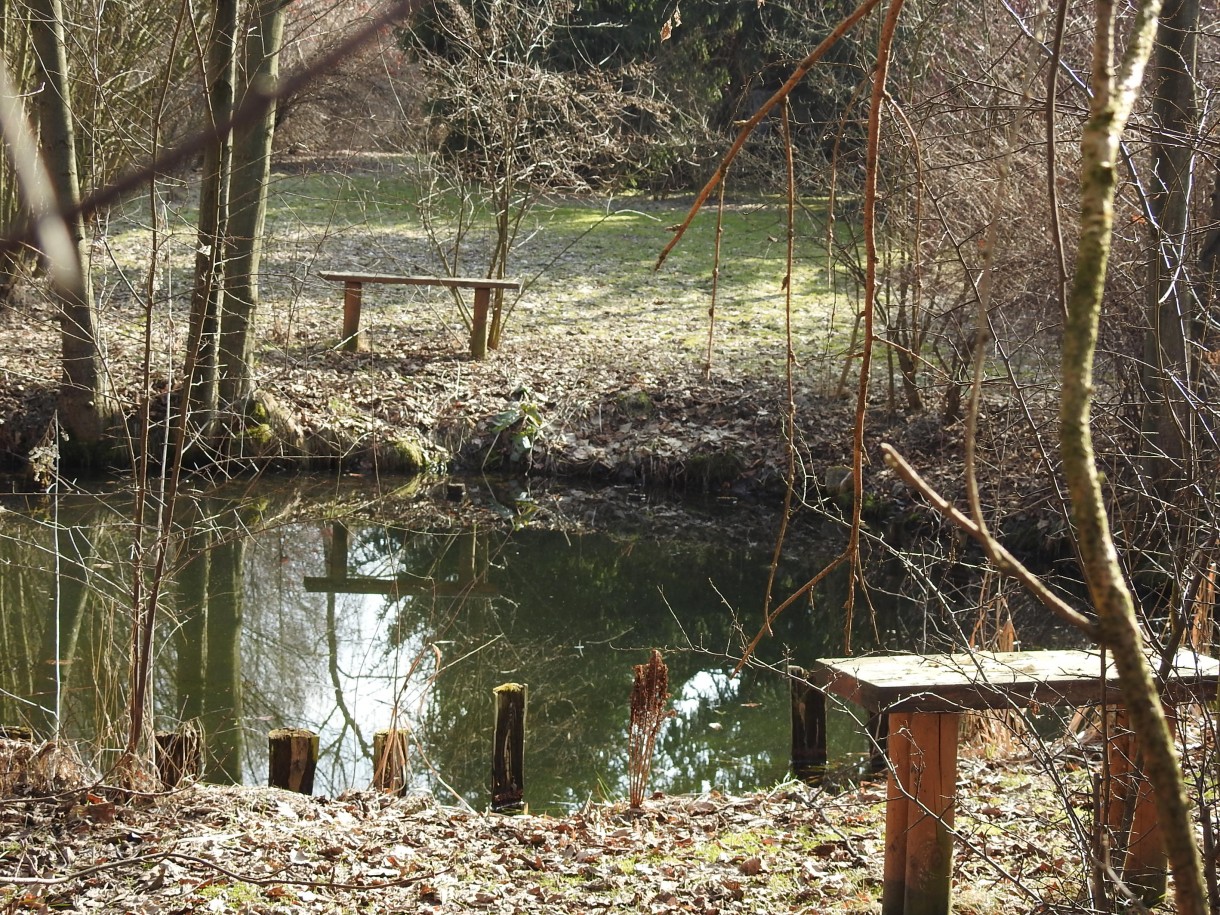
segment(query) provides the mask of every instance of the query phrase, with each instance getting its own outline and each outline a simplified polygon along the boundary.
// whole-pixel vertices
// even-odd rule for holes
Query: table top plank
[[[479,277],[462,277],[382,274],[338,271],[319,271],[316,275],[322,279],[335,282],[356,283],[418,285],[430,285],[448,287],[519,290],[521,285],[519,280]]]
[[[1095,650],[1049,650],[1016,652],[984,652],[941,655],[893,655],[827,659],[816,662],[810,674],[814,684],[875,712],[942,712],[1009,708],[1033,705],[1075,705],[1102,701],[1119,702],[1118,678],[1111,662],[1103,679],[1099,652]],[[1220,661],[1184,649],[1178,652],[1165,690],[1167,699],[1176,702],[1215,699],[1220,688]]]

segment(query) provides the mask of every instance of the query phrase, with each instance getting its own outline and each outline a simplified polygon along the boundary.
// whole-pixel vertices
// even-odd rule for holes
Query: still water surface
[[[334,505],[285,486],[265,487],[237,498],[198,497],[182,519],[191,533],[171,565],[154,666],[157,727],[198,718],[208,737],[207,779],[255,784],[266,781],[266,731],[284,725],[310,728],[322,736],[316,792],[330,794],[369,784],[372,734],[394,722],[411,730],[413,786],[485,807],[490,760],[492,688],[508,680],[528,684],[527,797],[532,809],[560,810],[594,799],[625,797],[628,702],[633,667],[659,647],[668,661],[674,714],[659,738],[651,785],[667,793],[750,790],[775,784],[788,775],[788,685],[778,672],[787,658],[799,664],[841,653],[844,576],[832,576],[811,606],[804,600],[780,617],[758,656],[769,665],[730,675],[743,643],[757,631],[775,527],[716,507],[664,505],[665,523],[650,523],[655,506],[586,516],[583,531],[558,531],[523,522],[532,502],[471,485],[471,498],[500,508],[505,522],[468,526],[404,517],[395,521],[339,520]],[[127,687],[131,529],[123,498],[63,498],[22,503],[0,515],[0,723],[30,723],[43,736],[56,728],[90,746],[117,739]],[[841,546],[805,539],[782,560],[777,594],[807,579]],[[902,620],[913,618],[911,602],[880,589],[872,594],[878,627],[892,646],[917,647]],[[831,754],[841,759],[865,751],[857,723],[844,713],[831,717]]]

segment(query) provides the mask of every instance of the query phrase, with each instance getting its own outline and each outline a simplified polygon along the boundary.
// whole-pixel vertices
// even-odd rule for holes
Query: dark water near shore
[[[735,660],[758,629],[776,522],[717,505],[629,504],[619,494],[569,500],[579,530],[557,531],[529,522],[540,506],[522,491],[491,491],[471,483],[471,498],[495,510],[471,527],[448,516],[443,502],[422,513],[409,506],[390,521],[345,516],[330,500],[284,485],[250,490],[237,499],[197,495],[179,516],[191,531],[169,563],[154,669],[157,727],[198,718],[208,737],[207,779],[258,784],[266,778],[266,731],[285,724],[321,733],[318,794],[368,785],[373,733],[393,722],[410,729],[413,786],[485,806],[490,762],[492,688],[508,680],[528,684],[527,799],[533,809],[563,809],[593,798],[625,798],[628,701],[633,667],[659,647],[669,666],[674,711],[659,740],[651,785],[667,793],[761,789],[787,778],[789,742],[787,660],[802,663],[842,653],[845,569],[782,615],[758,652],[759,665],[732,676]],[[105,762],[104,748],[118,745],[126,693],[132,544],[129,499],[67,496],[10,503],[0,527],[0,724],[30,724],[42,736],[59,729]],[[871,589],[858,602],[856,651],[877,643],[909,650],[928,645],[926,601],[916,601],[909,572],[900,566],[870,572]],[[788,594],[842,549],[833,527],[825,538],[795,537],[780,564],[777,594]],[[830,722],[831,758],[858,761],[865,748],[858,723],[843,709]]]

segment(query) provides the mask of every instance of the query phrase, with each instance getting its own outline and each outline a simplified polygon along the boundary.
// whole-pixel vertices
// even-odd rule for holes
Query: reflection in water
[[[656,646],[666,655],[675,711],[659,738],[652,786],[668,792],[751,789],[784,779],[788,764],[788,684],[773,670],[754,668],[729,676],[744,637],[752,636],[769,560],[767,547],[734,548],[705,536],[654,541],[645,535],[494,529],[431,531],[330,521],[271,525],[258,534],[237,536],[259,525],[251,507],[208,499],[197,502],[174,569],[173,602],[157,653],[155,704],[159,729],[198,718],[208,739],[207,779],[259,783],[266,778],[266,731],[281,725],[308,727],[322,735],[317,791],[332,794],[370,782],[373,732],[391,726],[409,729],[413,786],[485,806],[490,760],[492,688],[509,679],[529,684],[526,799],[535,810],[577,805],[593,797],[625,797],[628,705],[632,668]],[[1,647],[10,663],[0,673],[0,724],[26,720],[47,735],[59,724],[69,736],[107,740],[120,721],[125,682],[121,513],[93,500],[53,521],[35,514],[4,514],[0,545],[4,564]],[[780,666],[787,657],[802,664],[837,653],[844,579],[829,580],[814,604],[781,615],[763,660]],[[808,555],[786,561],[780,573],[795,582],[815,570],[826,556]],[[852,721],[831,722],[831,741],[864,749]],[[883,631],[898,626],[894,602],[881,621]],[[258,510],[264,520],[275,515],[265,494]]]

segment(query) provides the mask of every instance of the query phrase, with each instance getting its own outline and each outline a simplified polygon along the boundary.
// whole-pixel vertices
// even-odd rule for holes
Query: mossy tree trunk
[[[220,328],[220,408],[242,414],[253,388],[253,330],[259,299],[258,279],[276,109],[273,100],[258,118],[235,129],[230,196],[229,240],[226,255],[226,303]],[[271,95],[278,78],[279,53],[282,43],[286,3],[281,0],[259,0],[251,10],[251,26],[247,33],[243,54],[243,97],[254,93]]]
[[[1113,71],[1114,9],[1110,0],[1096,2],[1091,111],[1082,136],[1081,222],[1077,261],[1069,295],[1062,356],[1061,448],[1082,566],[1098,618],[1099,640],[1113,655],[1131,725],[1144,749],[1145,771],[1155,791],[1157,809],[1164,832],[1179,915],[1206,915],[1208,908],[1200,856],[1194,840],[1182,772],[1142,642],[1131,592],[1123,577],[1104,504],[1089,426],[1093,385],[1093,366],[1111,239],[1119,141],[1134,102],[1151,46],[1160,7],[1160,0],[1146,0],[1139,7],[1134,28],[1118,75]]]

